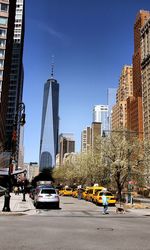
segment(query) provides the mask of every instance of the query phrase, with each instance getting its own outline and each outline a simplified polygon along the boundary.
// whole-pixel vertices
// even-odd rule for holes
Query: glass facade
[[[58,115],[59,105],[59,85],[55,79],[51,78],[45,84],[44,89],[43,102],[42,119],[41,130],[40,151],[39,162],[40,167],[40,171],[41,171],[46,168],[51,168],[55,166],[56,159],[56,155],[58,152],[58,139],[59,119]]]
[[[100,121],[101,125],[101,134],[104,134],[102,133],[109,130],[108,115],[108,105],[95,105],[93,111],[93,122],[97,122],[99,123]]]

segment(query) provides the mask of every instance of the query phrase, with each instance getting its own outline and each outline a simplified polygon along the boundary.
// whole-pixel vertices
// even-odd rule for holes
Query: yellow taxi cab
[[[116,201],[116,199],[114,195],[109,191],[105,191],[105,193],[105,194],[108,199],[108,204],[115,205]],[[95,203],[98,205],[102,205],[102,196],[104,192],[104,191],[99,191],[96,196],[95,199]]]
[[[97,199],[97,196],[99,192],[103,190],[104,189],[100,190],[96,190],[94,195],[93,193],[93,197],[92,202],[95,203],[96,203]]]
[[[64,196],[71,196],[72,194],[72,189],[68,187],[65,187],[65,188],[59,191],[59,195]]]
[[[77,188],[73,190],[72,191],[72,197],[77,198],[78,196],[78,189]]]
[[[93,202],[93,199],[95,195],[97,192],[97,191],[101,191],[105,188],[101,186],[93,186],[89,188],[87,192],[86,200],[89,201]]]
[[[82,199],[86,200],[87,194],[87,190],[88,192],[89,187],[86,187],[82,193]]]

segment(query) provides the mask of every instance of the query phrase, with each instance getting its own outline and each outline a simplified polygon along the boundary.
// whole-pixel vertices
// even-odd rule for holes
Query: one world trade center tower
[[[42,116],[41,129],[40,150],[39,160],[40,170],[41,171],[44,169],[49,169],[55,166],[56,156],[58,152],[58,140],[59,120],[59,114],[58,116],[59,108],[59,85],[57,81],[53,77],[53,66],[52,69],[51,78],[47,80],[47,81],[44,86],[43,103]]]

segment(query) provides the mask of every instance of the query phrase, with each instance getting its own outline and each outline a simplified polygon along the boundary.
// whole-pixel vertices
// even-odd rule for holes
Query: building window
[[[0,58],[0,67],[3,67],[4,65],[4,60],[1,60]]]
[[[4,17],[0,17],[0,25],[7,25],[8,21],[8,19]]]
[[[5,54],[5,51],[1,49],[0,50],[0,57],[3,58],[4,58]]]
[[[4,76],[3,75],[3,71],[1,69],[0,71],[0,77]]]
[[[23,0],[18,0],[17,3],[18,4],[23,4]]]
[[[5,37],[6,35],[6,30],[5,29],[1,29],[0,27],[0,35],[1,37]]]
[[[21,20],[22,18],[22,14],[16,14],[16,19]]]
[[[6,40],[4,40],[0,39],[0,47],[4,47],[6,44]]]
[[[8,12],[8,5],[3,3],[1,3],[0,6],[0,11],[7,12]]]

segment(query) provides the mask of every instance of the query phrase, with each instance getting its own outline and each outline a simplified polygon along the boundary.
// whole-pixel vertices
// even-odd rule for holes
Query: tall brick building
[[[142,62],[141,60],[142,76],[142,91],[143,109],[143,114],[144,138],[149,139],[150,139],[150,17],[149,19],[143,27],[141,31],[141,54]]]
[[[142,99],[142,90],[141,69],[141,47],[140,49],[141,43],[141,35],[140,33],[141,29],[150,16],[150,12],[142,10],[140,10],[136,17],[135,23],[134,26],[134,48],[133,61],[132,59],[133,65],[133,97],[129,97],[127,100],[127,127],[130,131],[134,131],[138,133],[139,138],[143,138],[143,120]]]

